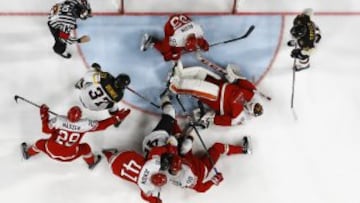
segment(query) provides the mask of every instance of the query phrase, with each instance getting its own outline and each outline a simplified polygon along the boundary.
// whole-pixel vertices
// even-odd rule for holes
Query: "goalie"
[[[227,126],[242,124],[251,118],[261,116],[263,112],[263,108],[260,102],[260,97],[257,92],[256,88],[251,82],[240,76],[237,72],[237,67],[231,64],[227,66],[226,71],[225,78],[222,77],[202,67],[198,66],[183,68],[180,60],[174,68],[173,76],[169,79],[169,90],[175,94],[189,94],[208,106],[211,110],[206,113],[200,120],[208,126],[213,123],[216,125]],[[195,118],[197,120],[196,115]]]

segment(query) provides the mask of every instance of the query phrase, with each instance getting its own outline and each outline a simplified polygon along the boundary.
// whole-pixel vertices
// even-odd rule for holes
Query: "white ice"
[[[223,174],[225,179],[220,185],[203,194],[170,186],[163,189],[161,196],[164,202],[174,203],[187,202],[198,202],[289,203],[360,203],[359,189],[360,179],[360,92],[359,44],[360,3],[353,0],[331,1],[317,1],[315,10],[344,12],[350,11],[359,13],[352,15],[315,15],[314,20],[321,26],[323,37],[320,45],[310,60],[312,64],[310,69],[296,74],[295,105],[298,120],[294,120],[290,107],[292,72],[292,60],[289,56],[289,50],[285,45],[290,24],[293,16],[285,16],[285,31],[282,46],[270,72],[259,85],[259,89],[272,96],[273,100],[265,103],[265,113],[261,118],[251,121],[247,125],[229,128],[213,127],[201,132],[208,147],[216,141],[238,143],[244,135],[251,136],[253,154],[228,157],[224,157],[215,165]],[[104,159],[92,172],[88,170],[82,159],[69,163],[61,163],[50,159],[42,154],[24,162],[21,156],[19,144],[24,141],[31,143],[46,136],[41,133],[38,109],[21,102],[15,103],[13,97],[18,94],[40,104],[47,103],[53,111],[64,113],[70,105],[77,103],[73,82],[82,76],[85,70],[84,64],[76,53],[71,60],[64,60],[51,51],[52,39],[46,26],[46,16],[3,15],[8,12],[28,12],[27,6],[20,0],[1,1],[0,24],[0,83],[2,89],[0,103],[2,108],[0,112],[0,194],[1,202],[10,202],[19,203],[26,202],[49,203],[80,202],[89,203],[142,202],[137,186],[113,176]],[[129,117],[119,129],[111,128],[103,132],[88,134],[83,141],[90,143],[94,151],[98,152],[105,147],[140,150],[141,138],[153,128],[159,117],[145,114],[134,109]],[[272,0],[278,4],[268,4],[269,10],[284,11],[300,11],[309,5],[296,3],[296,7],[292,7],[292,0],[286,3]],[[85,111],[86,116],[101,119],[108,115]],[[34,0],[39,6],[41,13],[53,4],[47,1],[45,6]],[[198,140],[193,147],[198,151],[203,150]],[[339,4],[338,10],[329,4]],[[250,2],[249,10],[255,10]],[[249,0],[244,0],[244,8]],[[74,47],[72,52],[77,53]]]

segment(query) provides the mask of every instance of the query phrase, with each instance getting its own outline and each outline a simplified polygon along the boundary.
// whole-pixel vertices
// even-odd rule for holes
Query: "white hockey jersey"
[[[138,177],[137,183],[140,189],[148,196],[157,196],[157,195],[160,191],[160,187],[158,187],[151,183],[151,175],[152,175],[160,170],[160,157],[158,156],[156,156],[152,159],[146,162],[142,168]]]
[[[83,86],[80,90],[80,101],[84,107],[90,110],[97,111],[99,111],[104,110],[108,108],[109,104],[113,103],[111,98],[106,92],[100,83],[101,78],[100,75],[101,73],[97,71],[93,70],[89,70],[85,75],[83,78]]]

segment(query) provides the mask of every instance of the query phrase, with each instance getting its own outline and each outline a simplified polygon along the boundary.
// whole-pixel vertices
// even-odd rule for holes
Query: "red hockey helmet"
[[[82,115],[82,111],[81,111],[80,107],[76,106],[74,106],[70,108],[68,112],[67,116],[69,120],[69,121],[74,122],[75,122],[79,121]]]
[[[181,170],[182,162],[181,157],[177,155],[176,155],[172,158],[172,162],[169,169],[169,173],[173,175],[175,175]]]
[[[165,174],[161,173],[156,173],[152,175],[151,176],[151,180],[152,184],[153,184],[158,187],[160,187],[166,184],[167,182],[167,176]]]
[[[186,40],[185,47],[184,47],[186,51],[192,52],[190,51],[195,51],[197,47],[197,40],[195,34],[190,34],[187,38]]]

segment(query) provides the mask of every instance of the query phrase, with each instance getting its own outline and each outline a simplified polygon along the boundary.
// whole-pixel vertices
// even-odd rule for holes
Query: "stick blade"
[[[14,97],[15,102],[18,103],[18,99],[19,97],[20,96],[16,95]]]

